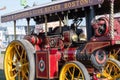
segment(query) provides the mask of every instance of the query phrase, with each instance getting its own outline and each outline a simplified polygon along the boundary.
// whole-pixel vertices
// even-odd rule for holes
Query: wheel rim
[[[27,56],[26,51],[23,45],[19,42],[12,42],[8,47],[6,51],[4,62],[5,74],[7,80],[28,80],[29,72],[29,62]]]
[[[103,71],[102,75],[106,77],[107,78],[109,79],[107,80],[113,80],[120,79],[120,62],[114,59],[109,59],[106,64]]]
[[[84,77],[84,75],[82,71],[77,65],[73,63],[68,63],[70,64],[66,64],[63,68],[60,74],[60,80],[85,80]]]

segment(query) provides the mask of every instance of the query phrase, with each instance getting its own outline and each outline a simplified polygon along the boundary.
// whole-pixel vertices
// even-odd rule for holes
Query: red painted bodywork
[[[102,17],[102,21],[103,19],[104,21],[97,22],[96,24],[92,24],[95,32],[95,34],[91,39],[89,42],[80,44],[81,45],[75,46],[71,46],[73,45],[71,37],[72,36],[70,30],[66,31],[63,32],[63,36],[61,38],[61,35],[56,35],[41,37],[40,35],[36,36],[36,35],[25,36],[25,39],[29,40],[33,45],[36,51],[36,76],[37,78],[48,79],[52,79],[59,78],[59,69],[61,69],[60,65],[61,66],[65,66],[63,65],[65,64],[60,62],[63,62],[61,61],[66,62],[78,60],[82,60],[82,57],[87,56],[82,54],[87,54],[91,55],[93,52],[102,48],[105,48],[112,45],[116,44],[117,43],[115,42],[120,40],[120,24],[117,18],[116,20],[115,18],[114,23],[114,39],[111,39],[110,32],[109,19],[105,17]],[[101,35],[96,31],[98,31],[97,29],[101,26],[98,26],[102,24],[106,24],[107,27],[106,28],[105,33]],[[89,73],[93,73],[94,71],[94,69],[90,67],[86,67],[89,68],[88,71]],[[97,79],[96,75],[93,75],[93,80],[97,80]],[[80,57],[76,55],[76,54],[80,55]],[[79,51],[77,53],[77,50],[81,50]],[[87,57],[89,57],[88,55]],[[60,64],[58,63],[62,63]],[[86,63],[85,65],[87,65]],[[81,46],[83,47],[80,47]]]
[[[112,46],[113,45],[118,43],[116,42],[120,40],[120,24],[119,19],[114,19],[114,35],[113,33],[114,37],[113,40],[110,35],[111,35],[110,32],[110,24],[109,23],[110,21],[108,17],[102,17],[98,19],[102,19],[104,21],[99,21],[92,24],[93,27],[95,32],[95,36],[94,35],[91,39],[91,41],[106,41],[106,40],[111,42]],[[97,35],[99,35],[96,30],[100,27],[97,27],[101,24],[105,24],[106,25],[106,29],[105,34],[104,34],[100,36],[96,36]]]
[[[58,62],[61,57],[60,52],[56,49],[52,48],[54,49],[52,49],[49,51],[50,50],[46,51],[37,51],[36,54],[36,74],[37,78],[47,79],[51,79],[58,78]],[[40,71],[39,63],[42,59],[43,60],[45,64],[44,68],[46,68],[42,71]]]
[[[81,53],[83,53],[83,54],[87,52],[88,53],[94,53],[92,52],[98,49],[106,47],[110,45],[110,42],[109,41],[105,41],[103,42],[88,42],[82,50]]]
[[[37,78],[46,78],[46,80],[49,76],[48,71],[49,73],[49,68],[47,66],[49,66],[49,60],[48,62],[49,58],[48,54],[47,56],[48,52],[36,52],[36,74]],[[46,65],[45,70],[42,72],[40,71],[39,66],[39,61],[42,60],[45,62],[45,67]]]
[[[65,49],[63,51],[63,56],[64,60],[69,61],[75,60],[76,58],[76,52],[77,48],[73,47],[75,48],[71,48]]]

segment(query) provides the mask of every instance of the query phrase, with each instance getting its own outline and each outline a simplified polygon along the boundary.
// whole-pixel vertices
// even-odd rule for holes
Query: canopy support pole
[[[14,40],[16,40],[16,20],[14,20]]]
[[[31,34],[30,33],[30,18],[27,18],[27,35]]]
[[[62,31],[62,23],[61,22],[63,21],[59,20],[60,32],[61,35]]]
[[[89,41],[93,35],[94,33],[92,32],[94,32],[92,27],[91,29],[91,22],[93,18],[94,20],[95,14],[94,7],[92,6],[90,6],[90,8],[85,10],[86,22],[86,24],[87,28],[86,26],[87,34],[87,41]]]
[[[45,34],[47,37],[47,15],[44,15],[45,21]]]

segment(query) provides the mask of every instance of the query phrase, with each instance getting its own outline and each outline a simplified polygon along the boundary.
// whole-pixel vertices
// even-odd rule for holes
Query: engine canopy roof
[[[48,22],[59,20],[59,17],[57,15],[59,14],[61,18],[62,19],[63,19],[64,13],[69,12],[69,18],[73,18],[74,13],[75,14],[80,17],[84,17],[85,16],[85,12],[88,8],[89,10],[91,6],[94,6],[95,10],[95,14],[97,15],[104,14],[108,14],[110,11],[110,0],[57,0],[59,1],[54,1],[50,3],[45,4],[31,7],[23,9],[23,10],[16,11],[9,14],[2,15],[1,18],[1,22],[5,22],[12,21],[20,19],[27,18],[40,17],[40,19],[43,15],[43,18],[45,14],[46,15],[48,16]],[[116,0],[114,1],[115,9],[114,7],[115,13],[120,11],[120,0]],[[55,16],[53,17],[51,19],[51,16]],[[98,6],[100,5],[101,7]]]

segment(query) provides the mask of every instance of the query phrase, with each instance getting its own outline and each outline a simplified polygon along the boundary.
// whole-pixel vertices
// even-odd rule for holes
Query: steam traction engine
[[[38,34],[37,31],[34,31],[30,34],[25,36],[24,39],[20,40],[15,40],[10,43],[7,48],[6,51],[4,62],[4,67],[5,75],[7,80],[24,80],[45,79],[50,79],[71,80],[100,80],[104,79],[111,80],[116,80],[120,79],[120,56],[119,52],[120,52],[119,46],[120,40],[120,23],[118,18],[113,19],[113,5],[114,1],[90,0],[81,0],[85,3],[83,5],[81,1],[78,0],[72,1],[67,0],[69,1],[63,2],[63,5],[65,5],[66,5],[63,9],[62,6],[60,9],[65,10],[65,11],[61,12],[59,10],[59,5],[61,7],[62,3],[53,6],[54,5],[44,6],[40,7],[40,10],[51,10],[50,15],[42,15],[42,13],[41,12],[41,17],[37,16],[35,17],[31,17],[36,21],[37,25],[39,23],[43,23],[45,20],[45,32],[41,27],[38,31],[40,32]],[[108,17],[99,17],[98,19],[94,19],[94,8],[95,6],[95,10],[100,10],[105,8],[101,7],[100,9],[95,5],[99,4],[102,4],[102,2],[104,7],[109,1],[111,4],[111,15]],[[49,28],[49,31],[47,31],[47,21],[50,22],[57,19],[57,20],[60,20],[60,26],[58,26],[54,28]],[[85,35],[82,29],[79,28],[82,20],[83,15],[86,19],[87,29],[87,38]],[[66,25],[63,21],[64,26],[61,26],[61,22],[62,22],[64,17],[68,17],[67,16],[71,19],[73,19],[73,20],[70,26]],[[79,6],[85,6],[85,11],[81,8],[79,9],[78,5],[75,1],[80,2]],[[9,21],[9,18],[3,16],[2,21],[3,19],[3,22]],[[76,4],[75,11],[74,9],[73,11],[73,6],[70,6],[71,2],[72,3]],[[59,12],[51,15],[53,7],[55,11]],[[93,5],[91,1],[95,2],[94,7],[92,6],[87,6],[89,3],[89,5]],[[96,15],[104,13],[105,12],[96,12]],[[64,8],[68,7],[71,8],[70,10],[66,11],[67,10]],[[28,24],[29,22],[29,18],[27,18]],[[37,11],[33,9],[30,10],[32,11]],[[79,12],[80,11],[82,15],[78,14]],[[86,10],[86,15],[83,14]],[[49,14],[45,12],[44,14]],[[68,6],[67,5],[68,3],[70,5]],[[58,9],[57,11],[56,9],[57,7]],[[25,9],[28,10],[29,12],[29,9]],[[116,0],[115,3],[117,3]],[[8,17],[10,16],[9,14]],[[13,20],[14,16],[12,19]]]

